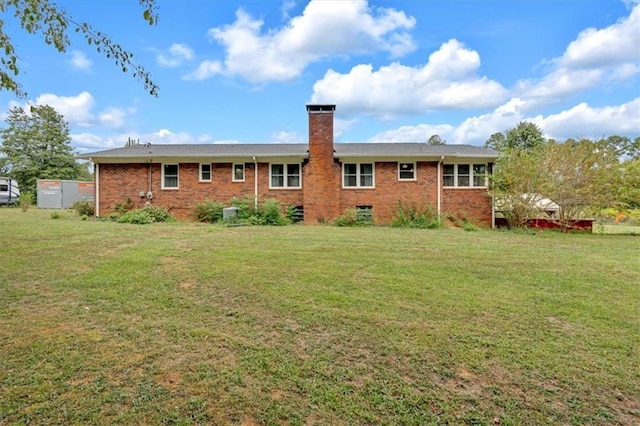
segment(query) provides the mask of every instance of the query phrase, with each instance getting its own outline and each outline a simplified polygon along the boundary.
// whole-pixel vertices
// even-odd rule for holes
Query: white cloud
[[[384,118],[410,113],[419,113],[436,109],[464,109],[496,106],[505,99],[506,91],[499,83],[477,75],[480,65],[479,55],[476,51],[468,49],[461,43],[454,39],[445,43],[436,51],[432,53],[424,66],[410,67],[395,63],[381,67],[376,72],[371,65],[356,65],[345,75],[332,70],[327,71],[324,77],[314,84],[314,92],[311,99],[311,103],[328,103],[340,105],[340,110],[349,113],[355,111]]]
[[[631,80],[640,72],[640,5],[635,5],[629,16],[604,29],[589,28],[581,32],[576,39],[570,43],[562,56],[548,61],[551,67],[548,73],[540,79],[522,79],[514,86],[514,95],[529,99],[528,107],[533,109],[566,99],[576,94],[604,84],[618,83]]]
[[[117,128],[123,126],[125,119],[126,115],[126,111],[121,108],[110,108],[99,114],[99,123],[105,126]]]
[[[433,125],[427,124],[421,124],[414,126],[404,126],[391,130],[380,133],[369,139],[369,142],[426,142],[433,135],[438,135],[449,143],[452,133],[454,129],[453,126],[446,124]]]
[[[614,65],[623,64],[633,61],[637,61],[640,47],[640,5],[636,5],[632,10],[629,16],[604,29],[589,28],[581,32],[576,40],[570,43],[561,59],[561,66],[571,68],[589,68],[610,67]]]
[[[160,129],[159,131],[149,134],[140,135],[141,140],[155,144],[180,144],[213,143],[214,141],[212,137],[205,134],[195,136],[185,132],[175,133],[168,129]]]
[[[182,79],[189,80],[203,80],[208,78],[216,74],[219,74],[222,70],[222,66],[219,62],[215,61],[209,61],[207,60],[202,62],[196,70],[191,73],[184,75]]]
[[[276,143],[300,143],[304,141],[304,140],[298,133],[294,132],[279,131],[271,135],[272,140]]]
[[[72,126],[91,126],[93,118],[91,111],[94,105],[95,101],[92,95],[88,91],[84,91],[76,96],[62,96],[46,93],[37,97],[34,103],[37,105],[48,105],[52,107],[59,113],[64,116],[64,119]]]
[[[72,144],[80,153],[94,150],[105,149],[116,146],[110,146],[105,144],[104,139],[98,136],[91,133],[80,133],[76,134],[70,134],[71,138]],[[123,146],[124,142],[120,145]]]
[[[493,133],[503,132],[514,127],[521,121],[533,122],[541,128],[545,136],[561,141],[570,138],[578,138],[582,137],[594,139],[609,135],[618,135],[632,137],[640,136],[640,98],[615,106],[592,107],[585,103],[579,104],[567,110],[545,116],[527,116],[524,112],[528,110],[527,101],[518,98],[513,98],[490,113],[468,118],[455,127],[448,124],[420,124],[413,126],[404,126],[374,135],[369,141],[374,142],[418,142],[425,141],[433,134],[438,134],[450,144],[462,144],[483,145]]]
[[[480,145],[484,144],[491,134],[505,131],[509,128],[516,126],[518,122],[523,121],[523,110],[527,108],[527,102],[519,98],[512,98],[506,103],[500,106],[490,113],[468,118],[455,128],[451,142],[455,143]]]
[[[140,143],[165,144],[200,144],[223,143],[237,143],[237,141],[223,141],[215,140],[208,134],[193,135],[183,132],[175,133],[168,129],[161,129],[157,131],[149,133],[123,132],[103,136],[92,133],[79,133],[71,135],[72,140],[72,144],[78,152],[83,153],[123,147],[129,138],[140,141]]]
[[[640,96],[626,103],[616,106],[592,107],[585,103],[581,103],[567,110],[544,117],[538,116],[530,119],[542,128],[547,136],[559,140],[584,137],[594,139],[611,135],[626,135],[632,137],[640,136]]]
[[[33,101],[30,100],[22,104],[11,100],[8,105],[9,108],[19,106],[29,112],[29,105],[49,105],[55,109],[71,127],[90,127],[103,126],[115,128],[121,128],[125,123],[126,117],[136,113],[136,107],[121,108],[111,107],[104,110],[96,116],[92,113],[95,103],[94,97],[88,92],[84,91],[75,96],[64,96],[48,93],[41,94]]]
[[[158,54],[157,58],[157,62],[162,66],[169,67],[176,67],[182,64],[186,61],[193,59],[194,53],[192,49],[186,44],[175,43],[170,46],[167,53],[162,53]]]
[[[87,57],[84,52],[75,50],[70,52],[70,56],[69,63],[75,68],[80,70],[87,71],[91,68],[92,63]]]
[[[310,1],[301,15],[293,18],[282,29],[270,29],[262,31],[264,21],[253,18],[241,8],[236,12],[236,21],[232,24],[210,29],[208,35],[210,39],[224,45],[226,52],[223,69],[215,72],[223,72],[227,75],[237,75],[253,83],[290,80],[300,75],[308,64],[328,56],[359,54],[386,51],[393,57],[398,57],[416,49],[411,36],[407,31],[414,27],[416,20],[403,12],[388,8],[370,8],[367,1],[333,1]],[[219,61],[206,61],[210,64]],[[213,74],[199,73],[208,76]]]

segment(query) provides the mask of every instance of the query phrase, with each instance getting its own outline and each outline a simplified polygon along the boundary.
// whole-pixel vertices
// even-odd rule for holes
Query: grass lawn
[[[640,420],[640,240],[638,236],[484,231],[314,227],[228,227],[190,223],[131,225],[80,219],[66,210],[57,221],[46,211],[1,208],[0,223],[0,424],[288,424],[293,425],[424,424],[638,424]]]
[[[611,224],[607,224],[599,225],[597,223],[594,227],[594,233],[607,234],[623,234],[640,235],[640,226],[624,225]]]

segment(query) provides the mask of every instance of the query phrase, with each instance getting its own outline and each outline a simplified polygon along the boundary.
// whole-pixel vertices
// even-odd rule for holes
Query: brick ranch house
[[[251,199],[257,204],[264,199],[278,199],[283,206],[297,206],[306,224],[330,222],[348,209],[359,208],[370,214],[376,224],[388,224],[396,214],[398,203],[419,208],[428,207],[439,214],[449,214],[491,227],[494,221],[492,201],[487,194],[487,178],[498,155],[495,151],[468,145],[446,145],[434,146],[423,143],[333,143],[333,118],[336,105],[307,105],[309,124],[309,144],[242,144],[170,145],[143,144],[89,153],[78,157],[94,162],[96,216],[107,216],[117,204],[130,199],[140,208],[148,202],[168,208],[177,218],[189,218],[196,204],[206,199],[228,203],[234,198]]]

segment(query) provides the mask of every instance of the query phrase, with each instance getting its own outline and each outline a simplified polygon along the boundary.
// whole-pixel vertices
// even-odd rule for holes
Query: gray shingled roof
[[[145,144],[87,153],[77,156],[82,159],[107,160],[128,159],[126,160],[167,158],[230,157],[285,157],[289,156],[304,157],[308,156],[308,144],[197,144],[167,145]],[[497,158],[498,154],[492,150],[470,145],[431,145],[424,143],[335,143],[334,148],[337,157],[438,157],[442,156],[453,157],[472,157]]]

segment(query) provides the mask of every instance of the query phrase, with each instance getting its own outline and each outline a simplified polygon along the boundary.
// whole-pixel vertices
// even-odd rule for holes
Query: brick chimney
[[[308,143],[309,161],[303,170],[303,184],[304,210],[305,223],[314,224],[328,222],[334,219],[339,215],[340,173],[340,166],[334,163],[333,128],[333,121],[335,105],[307,105],[309,124],[309,138]]]

